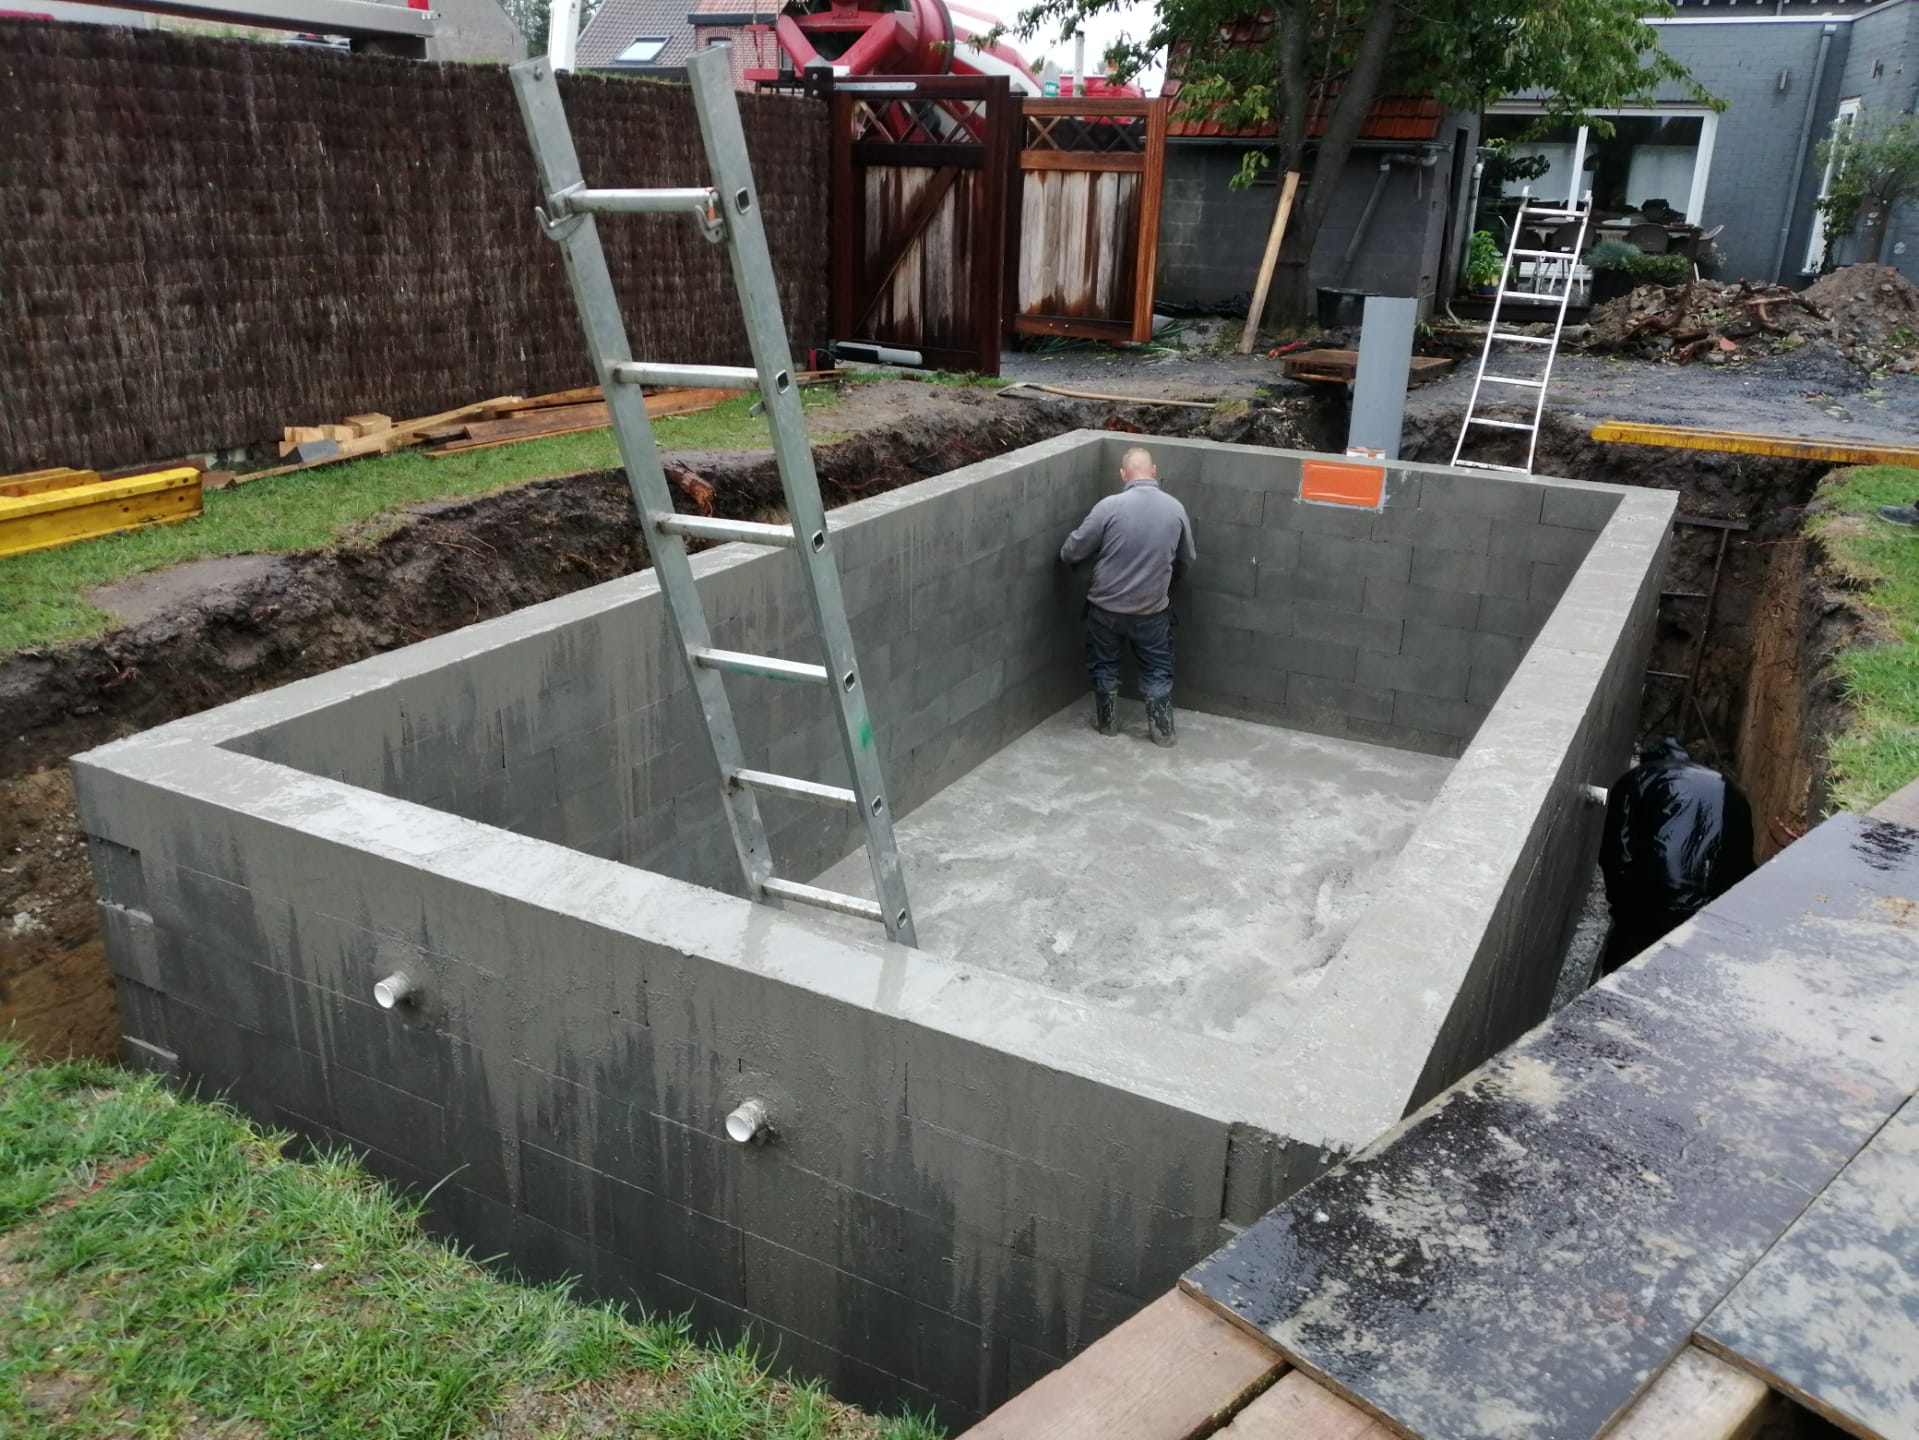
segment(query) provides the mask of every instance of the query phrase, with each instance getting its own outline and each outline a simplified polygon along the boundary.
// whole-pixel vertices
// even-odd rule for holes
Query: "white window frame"
[[[644,65],[654,63],[664,51],[668,43],[667,37],[648,35],[640,35],[614,59],[614,65]],[[629,58],[641,45],[650,45],[654,47],[650,53],[642,58]]]
[[[1588,113],[1609,118],[1621,118],[1654,116],[1669,118],[1698,118],[1702,121],[1693,176],[1684,213],[1689,223],[1701,225],[1719,117],[1718,112],[1702,106],[1656,104],[1647,106],[1597,110]],[[1486,114],[1541,116],[1548,114],[1547,107],[1536,102],[1518,101],[1501,101],[1488,108]]]
[[[1802,270],[1802,274],[1817,274],[1825,258],[1829,242],[1825,214],[1814,207],[1805,261]],[[1840,100],[1828,133],[1828,138],[1837,139],[1843,121],[1849,131],[1857,122],[1863,109],[1861,96]],[[1838,155],[1829,155],[1822,176],[1816,200],[1823,200],[1829,193],[1835,174]]]

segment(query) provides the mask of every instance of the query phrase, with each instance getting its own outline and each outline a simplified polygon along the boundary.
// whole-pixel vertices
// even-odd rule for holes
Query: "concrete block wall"
[[[1390,464],[1381,511],[1300,501],[1301,456],[1257,448],[1161,439],[1152,445],[1164,487],[1188,506],[1201,558],[1176,595],[1176,702],[1194,708],[1433,754],[1456,756],[1464,752],[1614,510],[1618,494],[1414,464]],[[1104,441],[1109,473],[1130,442],[1118,436]]]
[[[1606,487],[1500,481],[1473,503],[1538,495],[1534,530],[1605,528],[1485,727],[1396,867],[1387,902],[1354,929],[1297,1036],[1226,1040],[838,931],[660,872],[669,863],[732,883],[730,853],[623,865],[665,822],[696,853],[719,820],[622,808],[600,853],[547,837],[593,821],[540,808],[575,773],[617,793],[668,734],[619,709],[683,684],[650,574],[631,577],[119,741],[74,762],[132,1061],[230,1094],[257,1119],[361,1150],[378,1173],[432,1194],[433,1215],[460,1241],[538,1277],[578,1274],[589,1293],[693,1312],[702,1332],[757,1338],[852,1401],[935,1408],[955,1424],[986,1410],[1111,1328],[1218,1243],[1223,1222],[1244,1223],[1396,1120],[1430,1060],[1443,1069],[1529,1017],[1528,950],[1565,917],[1540,891],[1586,831],[1556,820],[1587,779],[1581,725],[1612,737],[1632,702],[1595,697],[1603,673],[1631,686],[1645,587],[1659,584],[1644,498]],[[1076,591],[1049,555],[1114,472],[1123,438],[1081,433],[836,512],[835,532],[883,735],[895,810],[909,809],[1079,687]],[[1156,442],[1162,469],[1193,506],[1203,559],[1231,578],[1229,526],[1245,531],[1244,573],[1268,545],[1310,556],[1322,540],[1399,554],[1404,542],[1266,522],[1291,502],[1267,452]],[[1341,568],[1294,565],[1212,587],[1225,598],[1333,612],[1299,641],[1357,651],[1377,613],[1317,604]],[[725,547],[695,561],[746,635],[788,636],[775,554]],[[1430,467],[1398,467],[1387,518],[1425,514],[1450,555],[1475,511],[1446,510]],[[723,1116],[747,1097],[772,1107],[773,1141],[740,1147],[723,1139]],[[370,1003],[373,983],[397,969],[421,983],[418,1004],[388,1013]],[[753,743],[772,753],[800,717],[769,701]],[[668,753],[662,783],[709,759]],[[602,735],[618,759],[594,771]]]
[[[246,753],[703,885],[737,892],[741,881],[708,743],[663,602],[659,598],[525,631],[477,656],[462,652],[385,688],[282,721],[235,743]],[[903,815],[1062,706],[1081,688],[1079,606],[1086,585],[1056,563],[1059,544],[1097,497],[1096,471],[1084,446],[1057,439],[1011,460],[995,460],[835,513],[833,543],[894,813]],[[816,661],[816,630],[790,555],[733,546],[695,558],[702,598],[718,647]],[[813,686],[729,678],[729,695],[749,766],[830,784],[848,784],[846,756],[829,697]],[[843,812],[782,797],[762,797],[761,808],[780,873],[800,879],[819,874],[863,842],[858,821]]]

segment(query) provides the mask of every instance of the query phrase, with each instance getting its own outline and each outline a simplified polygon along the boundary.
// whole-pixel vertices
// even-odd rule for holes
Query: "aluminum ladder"
[[[1590,194],[1575,208],[1533,205],[1528,191],[1522,193],[1520,210],[1516,213],[1471,396],[1451,460],[1452,466],[1524,474],[1531,474],[1550,379],[1588,226]],[[1515,466],[1462,458],[1470,441],[1480,438],[1474,427],[1484,431],[1524,432],[1528,437],[1524,464]],[[1502,328],[1502,307],[1512,300],[1524,302],[1543,299],[1554,303],[1551,335],[1537,336]],[[1482,414],[1481,393],[1486,385],[1531,393],[1531,416],[1524,421]],[[1528,226],[1543,222],[1577,222],[1576,238],[1570,251],[1526,248],[1520,245]],[[1519,375],[1489,371],[1496,345],[1514,347],[1510,355],[1543,354],[1543,363],[1535,375]],[[1532,262],[1534,289],[1519,289],[1519,263]],[[1560,287],[1554,292],[1537,288],[1548,266]],[[1485,408],[1506,407],[1523,403],[1518,401],[1487,400]]]
[[[917,943],[867,705],[808,439],[726,51],[715,47],[691,57],[688,74],[712,183],[707,189],[593,189],[586,187],[551,63],[545,56],[519,63],[510,72],[546,199],[535,212],[547,235],[559,244],[662,594],[680,639],[721,779],[722,797],[749,896],[766,904],[803,903],[880,922],[891,939],[910,946]],[[669,215],[689,220],[728,254],[754,364],[752,368],[635,363],[596,226],[596,215]],[[790,524],[782,525],[678,515],[644,404],[643,385],[728,388],[758,391],[771,434]],[[684,543],[693,538],[787,548],[797,556],[825,664],[715,649]],[[825,686],[835,702],[851,789],[747,768],[724,682],[727,675]],[[758,805],[760,792],[856,810],[864,825],[878,902],[777,877]]]

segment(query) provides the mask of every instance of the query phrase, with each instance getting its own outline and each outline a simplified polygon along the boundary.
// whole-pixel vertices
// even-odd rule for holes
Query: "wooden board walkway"
[[[1773,1249],[1745,1276],[1700,1328],[1700,1342],[1855,1434],[1873,1440],[1919,1436],[1919,1102],[1911,1102],[1870,1142]]]
[[[1919,895],[1919,834],[1849,814],[1832,819],[1661,946],[1604,982],[1421,1111],[1392,1144],[1338,1166],[1189,1273],[1181,1284],[1254,1332],[1268,1336],[1288,1361],[1402,1433],[1428,1440],[1601,1435],[1685,1346],[1695,1328],[1919,1085],[1919,974],[1908,897]]]
[[[1715,451],[1848,464],[1886,464],[1919,465],[1919,447],[1830,440],[1812,440],[1758,433],[1679,427],[1608,420],[1591,429],[1593,440],[1649,446]]]

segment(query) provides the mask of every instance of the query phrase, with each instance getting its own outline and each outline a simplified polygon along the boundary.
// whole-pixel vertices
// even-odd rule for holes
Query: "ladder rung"
[[[1533,431],[1536,427],[1533,423],[1511,421],[1475,416],[1468,416],[1467,423],[1497,428],[1524,431]]]
[[[625,362],[612,366],[612,377],[618,383],[649,386],[756,390],[761,387],[758,372],[748,367],[704,366]]]
[[[1503,300],[1533,300],[1551,303],[1559,303],[1567,298],[1564,293],[1554,292],[1500,290],[1497,297]]]
[[[549,197],[547,211],[556,218],[567,213],[653,213],[704,212],[718,208],[717,192],[709,188],[603,189],[579,188]]]
[[[1544,389],[1547,382],[1539,380],[1505,376],[1486,374],[1481,377],[1483,381],[1500,384],[1538,389]]]
[[[824,684],[828,677],[824,667],[780,658],[709,648],[696,648],[690,651],[695,664],[705,668],[784,681],[807,681]]]
[[[1545,345],[1551,345],[1555,343],[1554,337],[1531,336],[1514,332],[1503,332],[1493,331],[1490,338],[1518,343]]]
[[[686,537],[741,542],[774,547],[792,547],[796,540],[791,526],[674,514],[652,516],[654,526],[661,531]]]
[[[855,790],[780,775],[775,773],[743,768],[730,771],[729,779],[733,784],[749,786],[756,790],[837,805],[851,809],[859,809],[859,798]]]
[[[1581,217],[1583,211],[1558,208],[1546,208],[1523,205],[1519,213],[1525,216],[1533,216],[1560,219],[1576,219]]]
[[[877,902],[774,877],[761,882],[760,888],[765,895],[778,899],[792,901],[842,913],[880,923],[884,922],[884,914]]]
[[[1515,249],[1510,253],[1518,258],[1571,262],[1577,258],[1571,251],[1552,251],[1532,249]]]
[[[1531,473],[1524,467],[1461,459],[1457,459],[1452,462],[1453,468],[1465,468],[1521,474]]]

